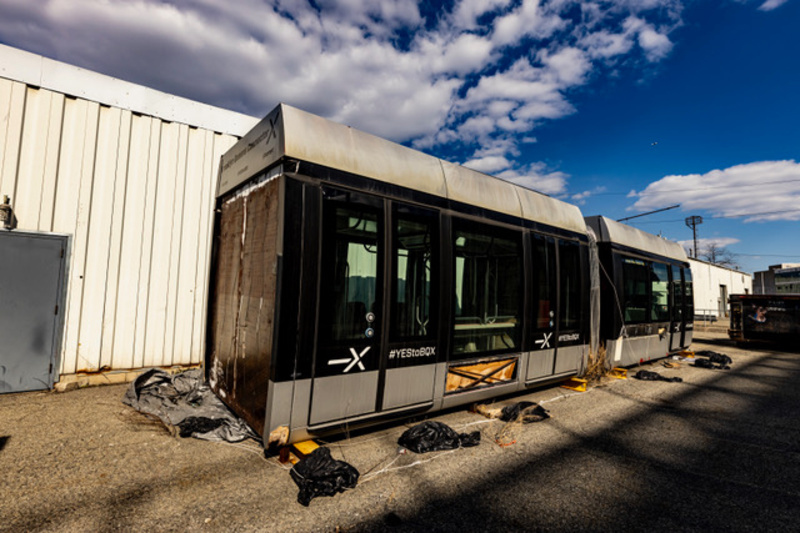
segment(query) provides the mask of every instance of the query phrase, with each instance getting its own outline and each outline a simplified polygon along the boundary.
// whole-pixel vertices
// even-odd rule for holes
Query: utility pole
[[[693,241],[694,245],[693,250],[693,257],[697,260],[697,239],[696,226],[703,223],[703,218],[700,216],[692,216],[685,219],[685,224],[693,230]]]

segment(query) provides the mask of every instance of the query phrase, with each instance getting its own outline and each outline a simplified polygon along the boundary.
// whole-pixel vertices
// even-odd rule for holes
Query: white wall
[[[123,103],[126,94],[134,94],[143,102],[163,101],[164,94],[0,45],[0,153],[0,195],[9,194],[20,229],[69,234],[71,238],[61,362],[61,374],[106,368],[123,369],[198,363],[202,360],[212,217],[218,165],[222,154],[237,140],[235,136],[173,120],[196,116],[210,127],[216,121],[221,130],[239,129],[243,133],[258,121],[249,117],[171,96],[169,107],[148,107],[137,100],[128,105],[110,106],[91,99],[92,89],[79,96],[56,90],[60,81],[68,88],[94,84],[98,96],[109,93]],[[39,68],[38,79],[49,79],[50,89],[30,82]],[[58,70],[58,77],[46,75],[47,68]],[[213,108],[213,121],[202,112]]]
[[[689,258],[689,262],[692,272],[696,315],[707,315],[719,318],[729,311],[728,301],[722,302],[720,285],[727,287],[727,295],[736,294],[752,293],[752,279],[750,274]],[[720,314],[721,304],[724,314]]]

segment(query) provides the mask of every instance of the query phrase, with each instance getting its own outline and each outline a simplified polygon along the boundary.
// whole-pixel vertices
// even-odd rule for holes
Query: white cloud
[[[707,249],[712,245],[720,248],[729,246],[740,242],[740,239],[728,237],[716,237],[712,238],[697,238],[698,253],[699,253]],[[694,247],[694,240],[682,240],[681,241],[677,241],[682,247]]]
[[[454,10],[451,18],[453,23],[457,28],[464,29],[474,29],[477,25],[478,18],[485,14],[509,5],[512,0],[463,0],[457,3]]]
[[[516,161],[519,143],[536,141],[532,132],[543,122],[575,113],[569,94],[595,77],[598,66],[620,61],[633,64],[663,59],[673,46],[667,34],[680,20],[679,0],[589,0],[579,3],[569,0],[456,0],[448,12],[443,6],[433,14],[422,13],[417,0],[317,0],[308,3],[291,0],[240,0],[232,3],[213,0],[50,0],[46,2],[3,0],[0,4],[0,41],[60,60],[182,96],[255,115],[263,115],[280,101],[421,149],[457,151],[479,167],[496,169],[512,179],[554,194],[565,192],[567,176],[525,161]]]
[[[663,59],[672,49],[672,43],[666,34],[658,31],[653,25],[638,17],[632,16],[625,21],[623,26],[628,34],[636,34],[640,46],[644,51],[646,56],[649,61],[654,62]]]
[[[554,195],[562,195],[565,193],[567,180],[569,176],[566,173],[558,171],[549,171],[544,163],[535,163],[519,169],[509,169],[497,174],[498,177],[519,185],[545,194]]]
[[[499,156],[486,156],[480,158],[467,161],[463,163],[463,166],[478,171],[491,174],[506,170],[511,166],[510,162],[505,157]]]
[[[704,174],[675,175],[667,176],[649,185],[641,192],[631,192],[637,199],[631,210],[647,211],[678,203],[684,211],[706,210],[718,217],[742,218],[746,222],[784,220],[800,220],[800,165],[793,160],[765,161],[739,165],[720,170],[713,170]]]
[[[590,190],[585,190],[581,192],[570,195],[569,199],[574,203],[578,205],[584,205],[587,199],[593,195],[605,192],[607,190],[605,186],[600,186]]]
[[[522,0],[521,4],[509,12],[497,18],[494,24],[494,30],[492,34],[492,40],[498,46],[505,46],[514,44],[527,37],[540,38],[547,38],[551,36],[558,30],[568,25],[567,21],[561,18],[557,12],[552,11],[551,7],[557,7],[559,2],[544,3],[537,0]]]
[[[629,33],[610,33],[604,30],[601,30],[590,34],[582,38],[581,44],[585,49],[588,56],[592,58],[611,58],[619,55],[628,53],[634,44]]]
[[[776,9],[786,3],[789,0],[767,0],[757,9],[764,11],[770,11]]]

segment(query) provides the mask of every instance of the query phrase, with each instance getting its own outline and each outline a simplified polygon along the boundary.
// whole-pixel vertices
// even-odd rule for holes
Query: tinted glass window
[[[534,327],[538,329],[546,329],[554,327],[554,314],[555,286],[556,278],[554,273],[555,245],[553,238],[538,235],[534,235],[532,241],[532,250],[533,256],[532,260],[534,281],[533,310],[535,316],[534,321]]]
[[[694,313],[693,286],[691,270],[688,268],[683,268],[685,282],[684,287],[684,294],[685,300],[684,302],[687,322],[693,321]]]
[[[683,307],[683,284],[681,269],[680,267],[672,266],[672,273],[673,307],[673,320],[678,322],[682,321]]]
[[[454,233],[454,283],[455,293],[454,312],[453,351],[456,357],[466,358],[479,353],[518,349],[520,340],[522,299],[522,269],[521,234],[483,225],[456,222]]]
[[[379,219],[378,212],[367,207],[331,203],[326,205],[322,267],[322,298],[320,326],[323,339],[334,342],[372,338],[375,334],[376,318],[378,311],[376,303],[379,256]]]
[[[572,330],[580,328],[582,294],[581,287],[582,271],[580,257],[580,247],[577,242],[569,241],[560,241],[559,246],[560,299],[559,316],[561,330]]]
[[[625,323],[638,323],[647,322],[649,318],[649,298],[648,293],[650,282],[650,268],[646,262],[638,259],[628,258],[622,258],[623,290],[623,314]]]
[[[669,311],[669,287],[668,268],[666,264],[654,262],[651,267],[651,320],[657,322],[665,322],[670,320]]]
[[[402,208],[396,208],[393,223],[393,248],[392,255],[393,267],[391,335],[393,339],[428,338],[436,335],[436,312],[433,305],[432,290],[439,285],[436,281],[438,248],[435,243],[438,230],[438,216],[434,213],[412,211]]]

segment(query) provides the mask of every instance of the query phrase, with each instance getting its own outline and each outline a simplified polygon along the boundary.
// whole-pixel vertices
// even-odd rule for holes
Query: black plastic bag
[[[357,469],[348,463],[332,459],[329,448],[321,447],[316,449],[303,460],[296,464],[289,473],[299,488],[298,502],[307,507],[313,498],[320,496],[332,496],[347,489],[355,488],[360,474]]]
[[[526,424],[544,420],[550,417],[546,409],[539,405],[532,402],[525,401],[514,404],[511,404],[504,407],[499,418],[506,422],[519,421]]]
[[[704,368],[710,368],[729,369],[731,364],[733,363],[732,359],[727,355],[709,350],[696,351],[694,355],[698,355],[708,357],[708,360],[702,360],[702,359],[695,361],[695,365]],[[708,362],[703,362],[696,364],[700,361],[708,361]],[[708,363],[713,363],[713,366]]]
[[[633,377],[639,380],[652,381],[679,382],[684,381],[679,377],[675,377],[669,378],[655,372],[644,370],[639,370]]]
[[[455,449],[461,447],[477,446],[480,441],[480,432],[458,434],[451,428],[443,423],[435,421],[425,421],[405,431],[398,440],[399,445],[416,453],[422,453],[434,451]]]
[[[187,417],[175,425],[179,428],[179,437],[186,438],[198,435],[202,435],[216,430],[225,423],[225,419],[217,419],[202,417]]]
[[[709,360],[713,363],[717,364],[719,369],[729,369],[732,363],[732,359],[728,356],[724,354],[718,353],[714,353],[709,356]]]

